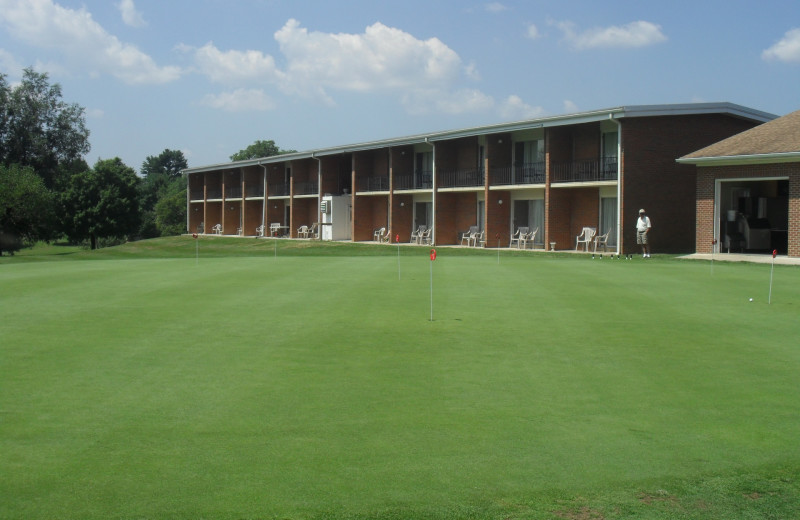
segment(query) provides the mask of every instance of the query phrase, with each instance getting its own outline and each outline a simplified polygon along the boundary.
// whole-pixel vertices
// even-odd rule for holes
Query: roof
[[[526,120],[445,131],[441,131],[396,138],[310,150],[261,158],[184,169],[182,173],[198,173],[202,172],[278,163],[301,159],[318,158],[325,156],[391,147],[418,144],[497,133],[503,133],[544,127],[563,126],[621,118],[713,114],[726,114],[744,119],[760,122],[764,122],[776,119],[775,115],[727,102],[715,103],[668,104],[660,105],[633,105]]]
[[[800,110],[798,110],[718,142],[680,158],[677,162],[701,165],[705,164],[714,165],[729,163],[763,163],[786,162],[800,162]]]

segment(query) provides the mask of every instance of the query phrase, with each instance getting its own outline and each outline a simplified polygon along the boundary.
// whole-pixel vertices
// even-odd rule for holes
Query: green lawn
[[[426,248],[401,247],[400,280],[396,247],[357,245],[255,240],[201,240],[199,263],[191,238],[147,241],[95,252],[67,251],[0,259],[0,518],[140,519],[145,518],[239,519],[248,518],[433,518],[640,519],[793,518],[800,509],[800,268],[776,266],[772,305],[767,304],[769,265],[709,263],[673,259],[591,260],[588,256],[503,253],[441,249],[433,266],[433,322],[430,318],[430,266]]]

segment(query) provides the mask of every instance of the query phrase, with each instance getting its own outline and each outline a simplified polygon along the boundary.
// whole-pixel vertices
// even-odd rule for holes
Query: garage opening
[[[717,181],[717,218],[720,252],[761,254],[769,254],[776,249],[779,254],[788,254],[789,183],[788,178],[775,178],[771,179],[742,179]]]

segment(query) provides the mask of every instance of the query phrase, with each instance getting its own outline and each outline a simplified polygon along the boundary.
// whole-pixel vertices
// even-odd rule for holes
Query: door
[[[530,227],[530,205],[531,201],[527,200],[516,200],[514,203],[513,219],[511,233],[514,234],[519,227]]]

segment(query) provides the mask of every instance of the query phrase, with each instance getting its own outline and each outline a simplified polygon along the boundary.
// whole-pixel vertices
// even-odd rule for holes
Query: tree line
[[[189,166],[182,151],[166,149],[158,155],[146,157],[139,174],[119,158],[99,159],[91,168],[83,158],[90,150],[84,107],[63,101],[60,84],[50,84],[48,75],[29,68],[24,70],[22,81],[16,86],[9,85],[6,74],[0,73],[0,254],[13,252],[38,241],[51,241],[65,238],[72,243],[83,243],[94,249],[103,244],[184,233],[186,224],[186,183],[180,172]],[[252,145],[233,154],[230,160],[241,160],[292,152],[278,148],[273,141],[257,141]]]

